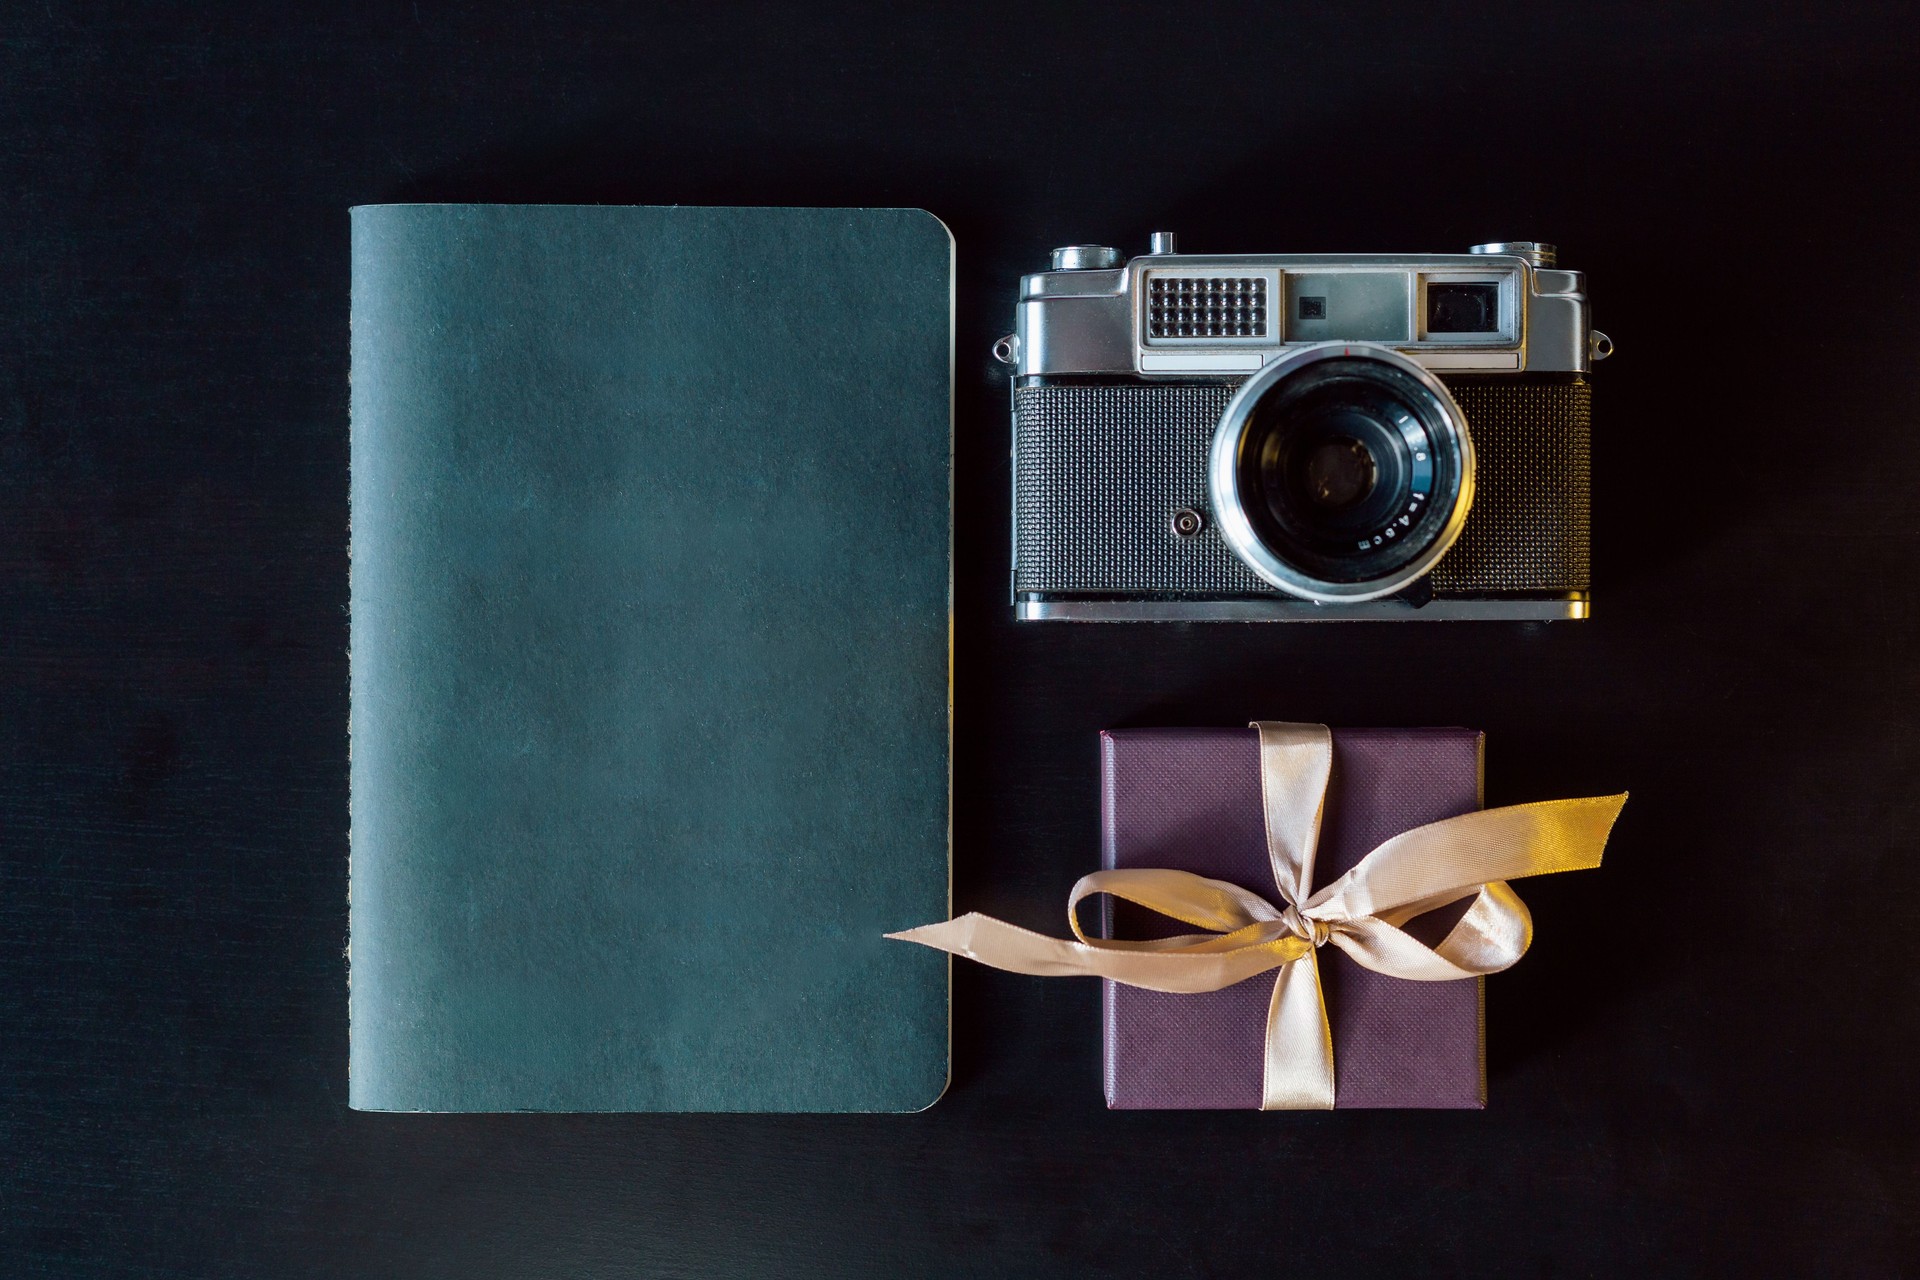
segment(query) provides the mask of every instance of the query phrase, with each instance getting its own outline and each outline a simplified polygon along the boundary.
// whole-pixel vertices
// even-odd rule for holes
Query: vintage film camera
[[[1023,277],[1014,332],[995,344],[995,355],[1013,369],[1014,603],[1022,620],[1156,620],[1565,619],[1586,617],[1589,605],[1589,367],[1611,353],[1611,340],[1591,328],[1581,273],[1556,268],[1553,246],[1535,242],[1488,243],[1458,255],[1181,255],[1170,233],[1155,233],[1150,253],[1124,262],[1113,248],[1083,245],[1054,250],[1051,270]]]

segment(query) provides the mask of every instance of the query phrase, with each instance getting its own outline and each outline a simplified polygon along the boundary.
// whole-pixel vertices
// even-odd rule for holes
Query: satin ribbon
[[[1505,880],[1597,866],[1626,795],[1552,801],[1479,811],[1409,830],[1382,843],[1346,873],[1309,896],[1331,756],[1331,734],[1324,725],[1257,723],[1267,842],[1279,905],[1234,884],[1171,869],[1118,869],[1091,873],[1074,884],[1067,909],[1075,941],[1050,937],[977,913],[888,935],[959,955],[1005,970],[1040,976],[1097,976],[1149,990],[1180,993],[1211,992],[1277,969],[1265,1034],[1262,1109],[1330,1109],[1336,1097],[1332,1044],[1315,952],[1329,942],[1370,970],[1412,981],[1458,980],[1500,971],[1517,962],[1531,944],[1531,915]],[[1076,912],[1080,901],[1104,892],[1206,931],[1144,942],[1091,938],[1083,931]],[[1440,944],[1430,948],[1400,928],[1408,920],[1469,896],[1474,900]]]

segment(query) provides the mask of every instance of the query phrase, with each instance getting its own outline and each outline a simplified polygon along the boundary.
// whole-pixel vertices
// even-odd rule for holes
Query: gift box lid
[[[1102,734],[1103,866],[1171,868],[1225,880],[1270,897],[1274,887],[1264,828],[1257,730],[1181,728],[1114,730]],[[1373,973],[1330,946],[1317,952],[1333,1042],[1338,1108],[1480,1108],[1485,1105],[1482,981],[1412,982]],[[1274,978],[1265,974],[1216,992],[1172,995],[1104,982],[1105,1090],[1114,1109],[1257,1109],[1261,1104],[1264,1031]],[[1315,889],[1346,872],[1381,842],[1403,831],[1482,807],[1482,734],[1465,728],[1332,730],[1332,766],[1315,869]],[[1141,918],[1107,900],[1107,936],[1165,936],[1185,929],[1159,917]],[[1442,938],[1468,904],[1464,901],[1408,923],[1407,930],[1431,944]]]

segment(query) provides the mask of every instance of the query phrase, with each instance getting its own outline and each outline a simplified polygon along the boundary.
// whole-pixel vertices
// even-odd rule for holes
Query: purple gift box
[[[1108,868],[1170,868],[1230,882],[1270,897],[1274,886],[1264,824],[1258,731],[1243,729],[1119,729],[1102,734],[1102,862]],[[1366,970],[1333,946],[1317,951],[1332,1039],[1337,1087],[1336,1108],[1482,1108],[1485,1104],[1482,980],[1411,982]],[[1203,994],[1167,994],[1104,981],[1104,1069],[1107,1103],[1113,1109],[1258,1109],[1261,1105],[1265,1027],[1275,979],[1269,974]],[[1349,870],[1382,841],[1407,830],[1482,807],[1482,733],[1450,729],[1332,730],[1332,763],[1315,868],[1315,890]],[[1186,928],[1106,898],[1109,937],[1169,936]],[[1410,921],[1406,932],[1436,945],[1470,904],[1470,898]]]

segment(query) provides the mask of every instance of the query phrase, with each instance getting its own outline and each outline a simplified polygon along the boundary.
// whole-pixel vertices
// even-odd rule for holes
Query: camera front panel
[[[1474,501],[1458,541],[1429,578],[1436,595],[1563,594],[1590,591],[1591,447],[1590,414],[1591,384],[1580,375],[1546,374],[1511,378],[1462,377],[1442,378],[1464,413],[1476,448],[1477,468]]]
[[[1285,596],[1252,572],[1223,541],[1208,499],[1207,457],[1214,432],[1236,385],[1221,381],[1060,380],[1028,383],[1015,389],[1015,598],[1135,600],[1254,600]],[[1457,541],[1424,581],[1435,597],[1560,597],[1589,590],[1590,454],[1589,383],[1576,373],[1496,377],[1442,376],[1467,419],[1477,458],[1475,499]]]

